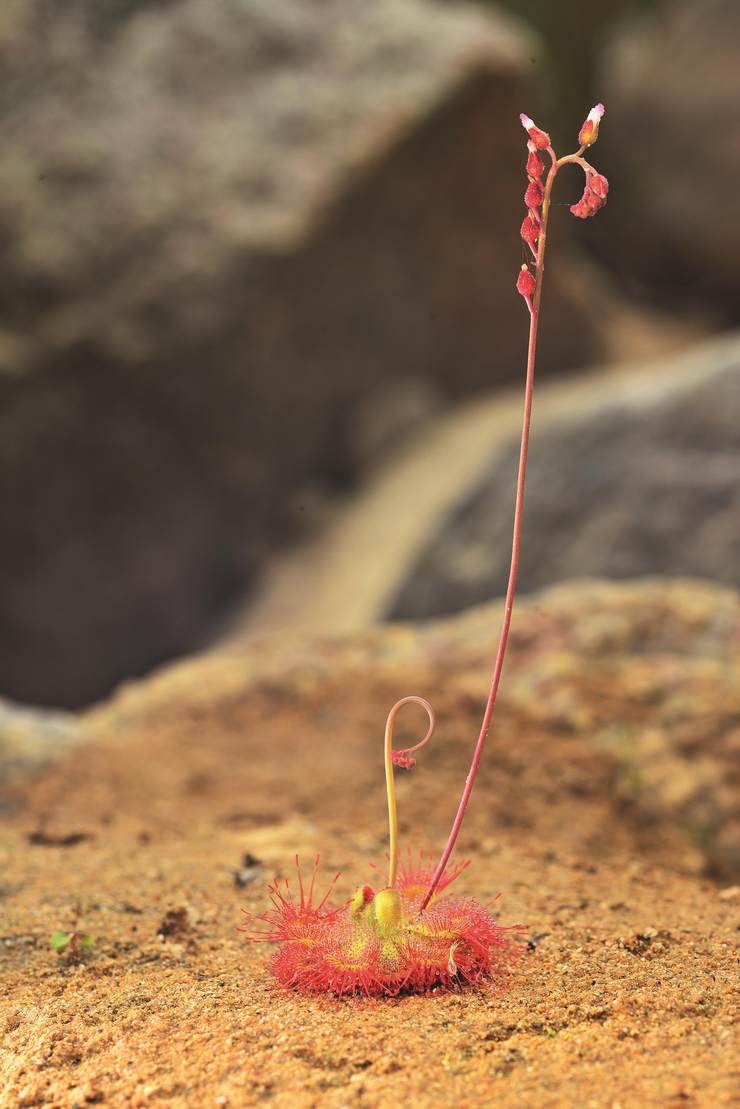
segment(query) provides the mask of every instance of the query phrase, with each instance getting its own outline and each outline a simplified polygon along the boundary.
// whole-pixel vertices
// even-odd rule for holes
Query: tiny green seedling
[[[66,954],[71,958],[78,958],[92,949],[95,940],[91,934],[74,930],[70,932],[56,931],[50,937],[50,945],[60,956]]]

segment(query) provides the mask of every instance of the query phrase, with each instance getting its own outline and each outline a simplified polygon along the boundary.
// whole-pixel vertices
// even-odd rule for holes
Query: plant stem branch
[[[384,740],[384,755],[389,827],[389,856],[388,889],[395,886],[398,867],[398,828],[393,756],[393,734],[396,715],[402,706],[412,703],[417,704],[424,708],[428,717],[428,729],[422,740],[413,747],[406,750],[402,754],[409,755],[419,750],[429,742],[435,730],[435,713],[430,703],[425,699],[416,695],[409,695],[396,702],[392,707],[387,717]]]
[[[446,867],[459,834],[478,771],[495,706],[509,636],[519,568],[525,484],[532,410],[539,315],[544,269],[547,229],[552,189],[558,170],[565,162],[578,161],[583,151],[582,147],[576,154],[557,160],[553,150],[549,149],[552,164],[548,172],[543,196],[541,224],[537,245],[535,293],[531,304],[523,417],[515,501],[511,560],[502,623],[488,697],[470,768],[449,837],[433,875],[421,905],[420,912],[424,910],[433,896]]]

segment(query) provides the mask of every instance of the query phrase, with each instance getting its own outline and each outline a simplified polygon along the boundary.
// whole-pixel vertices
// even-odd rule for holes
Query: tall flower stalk
[[[520,117],[528,136],[526,214],[520,234],[533,259],[534,270],[523,264],[515,286],[527,304],[530,320],[521,446],[516,489],[511,563],[503,619],[487,703],[467,779],[447,843],[435,869],[423,857],[400,859],[394,767],[413,769],[416,754],[431,740],[435,727],[435,712],[425,699],[415,695],[403,697],[390,710],[385,728],[384,751],[389,830],[388,885],[379,890],[363,883],[348,902],[337,907],[330,905],[333,883],[319,901],[314,901],[318,856],[306,889],[297,858],[298,895],[292,894],[288,880],[275,880],[269,888],[272,907],[242,927],[249,941],[277,944],[270,963],[273,974],[283,985],[300,991],[389,996],[404,992],[419,992],[489,983],[500,986],[507,982],[520,950],[512,937],[521,927],[502,927],[482,904],[445,892],[467,865],[467,860],[447,870],[474,785],[495,706],[510,629],[519,566],[525,481],[531,419],[538,328],[551,193],[560,167],[573,162],[582,168],[587,179],[584,194],[570,211],[582,219],[594,214],[605,203],[608,184],[584,158],[585,150],[595,141],[604,108],[598,104],[589,114],[580,131],[578,151],[558,159],[548,136],[526,116]],[[428,729],[416,746],[398,750],[393,747],[394,725],[399,709],[413,702],[427,713]],[[544,153],[551,161],[546,175],[541,157]]]
[[[526,370],[523,418],[515,498],[511,560],[502,622],[489,692],[470,768],[448,839],[421,904],[423,912],[436,891],[457,840],[475,782],[494,711],[509,637],[519,569],[525,487],[533,398],[538,331],[552,190],[558,172],[564,165],[573,164],[580,166],[586,175],[584,193],[578,202],[570,207],[571,214],[579,218],[587,218],[595,214],[606,202],[608,183],[584,157],[586,151],[596,140],[604,110],[603,104],[597,104],[589,113],[579,133],[579,149],[574,153],[558,158],[552,146],[550,136],[524,114],[519,117],[528,137],[526,168],[528,183],[524,198],[527,212],[520,230],[521,238],[532,255],[534,274],[527,263],[523,264],[515,286],[526,303],[530,318]],[[545,169],[541,154],[548,156],[550,164],[543,182]]]

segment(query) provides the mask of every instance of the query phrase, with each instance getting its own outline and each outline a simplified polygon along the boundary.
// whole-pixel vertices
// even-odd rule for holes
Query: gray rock
[[[357,464],[353,424],[362,402],[399,373],[412,382],[431,379],[440,395],[456,394],[518,374],[521,321],[512,282],[519,260],[522,136],[518,121],[534,46],[518,25],[463,5],[451,7],[414,0],[334,0],[317,6],[307,0],[120,2],[69,0],[53,12],[43,0],[6,0],[2,7],[0,240],[3,253],[0,400],[0,661],[4,692],[18,699],[73,706],[101,696],[117,681],[204,641],[277,543],[299,527],[309,488],[349,482]],[[572,295],[553,283],[548,348],[549,367],[576,363],[594,349],[594,327],[576,323]]]
[[[86,726],[82,720],[70,713],[55,711],[36,710],[0,699],[0,811],[13,789],[42,770],[46,766],[89,737]]]
[[[572,577],[595,576],[622,579],[649,574],[694,575],[738,586],[740,578],[740,341],[729,339],[673,359],[676,378],[651,391],[650,374],[632,376],[625,388],[615,377],[613,390],[576,418],[559,417],[538,430],[536,410],[530,456],[519,583],[524,592]],[[460,492],[458,503],[427,542],[391,605],[392,618],[417,618],[452,612],[505,592],[511,547],[512,510],[519,442],[512,442],[492,458],[485,479]]]
[[[735,883],[740,875],[740,780],[737,772],[740,735],[740,596],[735,589],[685,578],[654,578],[632,582],[570,581],[521,599],[516,609],[499,704],[476,795],[488,834],[503,822],[539,845],[571,833],[573,848],[599,860],[606,828],[631,831],[633,852],[646,860],[661,855],[675,870],[701,872]],[[322,793],[319,802],[309,773],[306,784],[307,815],[366,772],[369,740],[396,695],[414,690],[429,692],[440,717],[437,774],[417,779],[414,788],[427,788],[431,810],[448,796],[448,768],[467,766],[487,690],[501,606],[499,601],[439,620],[382,625],[341,635],[271,634],[175,664],[126,689],[82,718],[92,735],[88,773],[118,783],[117,762],[139,750],[155,764],[171,766],[173,749],[193,758],[203,734],[211,738],[205,761],[230,763],[229,785],[244,802],[256,774],[275,779],[259,796],[280,796],[279,782],[302,771],[288,769],[282,754],[230,762],[230,753],[262,742],[263,721],[289,704],[292,716],[285,750],[305,748],[305,736],[294,739],[292,720],[316,721],[316,705],[349,741],[322,745]],[[158,787],[147,780],[136,794],[136,804],[149,810]],[[249,848],[263,858],[262,849],[250,834]],[[358,690],[371,704],[359,713]],[[256,705],[257,723],[247,723]]]
[[[252,277],[268,252],[277,263],[300,246],[317,221],[355,183],[373,178],[374,164],[445,102],[454,116],[456,94],[476,78],[483,83],[469,105],[485,127],[489,78],[509,100],[518,82],[529,43],[520,27],[464,8],[450,13],[419,0],[380,0],[371,7],[356,0],[332,0],[318,9],[306,0],[231,0],[211,6],[192,0],[101,3],[96,0],[71,0],[49,18],[44,0],[10,0],[3,13],[4,53],[0,110],[4,132],[0,218],[4,247],[6,370],[17,372],[93,338],[101,352],[136,363],[142,356],[157,357],[177,338],[195,340],[224,325],[224,299],[245,311]],[[491,145],[500,142],[500,119],[487,117]],[[419,229],[410,211],[407,235]],[[454,147],[459,119],[449,130]]]
[[[656,5],[624,26],[622,33],[609,40],[601,61],[597,85],[608,108],[608,123],[599,139],[599,161],[608,166],[612,186],[608,204],[590,240],[604,257],[638,288],[671,303],[703,307],[737,323],[739,318],[737,294],[740,250],[740,200],[733,184],[740,172],[739,114],[740,94],[740,7],[735,0],[682,0],[678,3]]]

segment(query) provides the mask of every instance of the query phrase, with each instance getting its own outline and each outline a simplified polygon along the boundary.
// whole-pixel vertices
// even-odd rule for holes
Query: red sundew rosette
[[[436,895],[424,913],[419,915],[419,906],[434,869],[421,859],[415,863],[410,860],[400,868],[398,888],[403,913],[398,926],[382,933],[363,910],[353,919],[347,905],[337,908],[329,906],[325,897],[317,907],[313,905],[313,878],[307,896],[300,880],[300,900],[294,899],[287,884],[270,886],[274,908],[256,918],[268,926],[262,931],[248,931],[247,939],[253,942],[275,942],[279,944],[270,961],[271,974],[285,987],[303,993],[330,993],[336,995],[394,996],[401,992],[425,992],[434,988],[455,988],[476,984],[504,984],[519,952],[510,935],[515,929],[501,928],[486,909],[472,899]],[[445,875],[439,887],[446,888],[468,865],[467,859]]]

